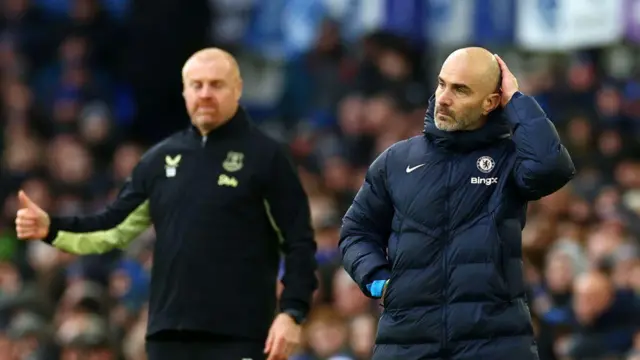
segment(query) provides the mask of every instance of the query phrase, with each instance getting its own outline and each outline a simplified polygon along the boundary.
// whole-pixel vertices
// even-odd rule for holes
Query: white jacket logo
[[[487,156],[483,156],[478,159],[476,163],[478,170],[484,173],[488,173],[492,171],[493,170],[495,166],[495,162],[491,157]]]
[[[495,161],[491,157],[487,156],[483,156],[478,159],[476,163],[477,169],[483,173],[487,174],[491,172],[495,167]],[[490,177],[486,178],[478,177],[471,177],[470,181],[472,185],[473,184],[483,184],[487,186],[498,183],[498,177]]]
[[[498,182],[498,178],[496,177],[485,178],[477,177],[472,177],[471,180],[471,184],[483,184],[488,186],[493,184],[497,184]]]

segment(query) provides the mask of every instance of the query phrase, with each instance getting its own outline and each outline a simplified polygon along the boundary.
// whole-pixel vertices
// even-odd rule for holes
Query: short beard
[[[464,131],[470,128],[473,121],[469,121],[469,119],[449,118],[454,120],[452,121],[443,122],[439,121],[437,116],[435,116],[434,121],[435,125],[439,130],[448,132],[459,131]]]

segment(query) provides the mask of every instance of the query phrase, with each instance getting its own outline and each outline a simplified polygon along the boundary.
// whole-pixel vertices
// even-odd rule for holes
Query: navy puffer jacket
[[[520,360],[538,359],[523,279],[521,232],[524,226],[527,203],[557,191],[572,179],[576,170],[569,155],[561,144],[555,128],[533,98],[517,93],[504,110],[494,111],[481,129],[469,132],[446,132],[436,129],[433,120],[433,100],[426,116],[424,134],[395,144],[380,155],[370,167],[363,185],[343,220],[340,244],[345,269],[368,296],[374,297],[370,284],[389,279],[383,302],[384,311],[380,319],[374,354],[374,360],[460,359]]]

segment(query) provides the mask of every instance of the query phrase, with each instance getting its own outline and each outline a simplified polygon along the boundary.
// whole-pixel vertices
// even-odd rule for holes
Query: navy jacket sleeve
[[[567,184],[575,174],[575,167],[567,150],[561,143],[555,127],[535,100],[518,92],[514,96],[506,108],[506,113],[513,130],[513,140],[516,146],[516,161],[513,174],[514,179],[521,193],[527,201],[536,200],[555,192]]]
[[[280,309],[304,318],[309,311],[313,292],[317,289],[318,284],[315,272],[317,267],[315,256],[317,246],[315,242],[308,199],[293,164],[285,150],[278,147],[270,165],[270,179],[268,183],[265,204],[272,224],[281,237],[285,271],[282,281],[284,288],[280,300]]]
[[[377,298],[381,295],[380,291],[372,292],[371,286],[374,282],[378,284],[389,279],[390,266],[386,254],[394,210],[387,187],[386,172],[386,163],[390,149],[386,149],[372,164],[367,173],[363,184],[343,219],[339,245],[341,250],[343,265],[345,269],[368,297]]]

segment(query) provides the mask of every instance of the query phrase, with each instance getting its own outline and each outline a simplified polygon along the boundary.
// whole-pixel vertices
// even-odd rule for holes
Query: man
[[[622,358],[632,350],[635,336],[640,330],[640,313],[639,300],[633,290],[623,289],[617,289],[614,283],[606,274],[596,271],[581,273],[574,282],[572,296],[572,307],[574,319],[572,335],[558,342],[562,345],[556,347],[560,352],[559,356],[575,359],[604,359],[616,356]]]
[[[230,54],[218,49],[205,49],[194,54],[185,64],[182,73],[186,106],[192,122],[189,128],[170,137],[149,150],[143,157],[114,203],[98,215],[79,217],[51,217],[29,199],[23,191],[19,195],[21,206],[15,223],[20,239],[42,239],[60,249],[77,254],[100,253],[125,246],[153,223],[157,235],[152,273],[147,346],[150,359],[263,359],[266,352],[269,360],[286,359],[300,339],[300,325],[308,312],[312,294],[317,286],[314,258],[316,247],[311,226],[308,202],[295,170],[277,143],[256,129],[238,104],[242,90],[242,82],[237,63]],[[276,312],[276,285],[280,248],[284,253],[286,271],[283,278],[284,290],[281,297],[279,314],[273,319]]]
[[[437,89],[426,116],[424,134],[395,144],[381,154],[369,168],[364,184],[344,218],[340,244],[345,268],[367,296],[381,299],[385,310],[380,319],[374,354],[376,360],[460,359],[525,360],[538,358],[525,293],[521,255],[521,230],[524,226],[527,202],[552,193],[565,185],[574,175],[574,166],[555,129],[533,98],[520,94],[515,78],[501,59],[480,48],[466,48],[454,52],[445,60],[438,78]]]

